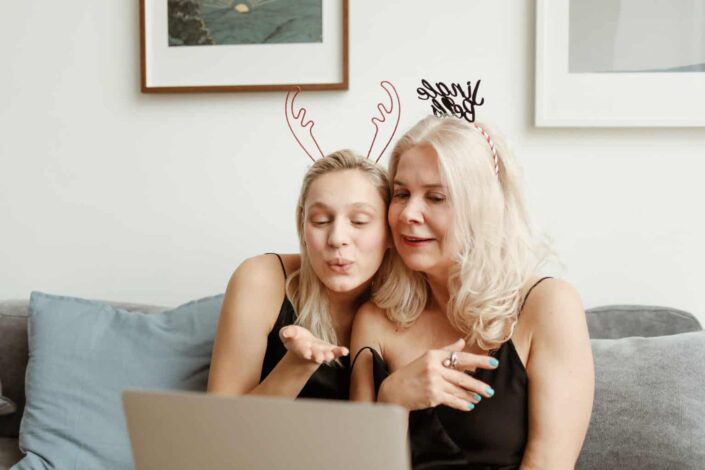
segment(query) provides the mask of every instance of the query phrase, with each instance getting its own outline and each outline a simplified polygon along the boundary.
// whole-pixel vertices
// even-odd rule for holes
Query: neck
[[[350,331],[353,319],[356,312],[360,305],[359,299],[365,292],[368,288],[370,284],[366,283],[351,291],[347,292],[335,292],[327,290],[329,309],[334,328],[338,337],[339,344],[344,345],[349,345]]]
[[[439,309],[445,314],[450,296],[448,286],[448,273],[439,274],[431,273],[426,273],[426,278],[431,290],[431,293],[433,300]]]

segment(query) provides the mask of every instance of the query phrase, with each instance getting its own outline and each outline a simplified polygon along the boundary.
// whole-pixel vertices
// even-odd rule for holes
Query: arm
[[[267,345],[267,337],[275,322],[283,300],[285,282],[277,259],[270,255],[261,255],[247,260],[240,265],[230,279],[225,295],[216,333],[207,392],[228,395],[241,395],[245,394],[296,397],[319,365],[288,352],[262,383],[259,383],[262,365]]]
[[[567,283],[560,281],[549,281],[527,304],[522,316],[531,334],[531,343],[527,365],[529,384],[529,425],[528,440],[522,462],[521,469],[570,469],[574,468],[588,428],[591,413],[594,390],[594,369],[590,341],[584,312],[577,292]]]
[[[355,316],[352,328],[350,349],[352,358],[357,358],[351,373],[350,401],[376,402],[376,392],[374,388],[372,354],[368,349],[358,354],[363,347],[369,346],[381,353],[382,349],[380,337],[384,326],[379,324],[379,317],[384,314],[371,302],[366,302],[358,311]]]
[[[427,351],[415,360],[390,374],[381,384],[378,396],[374,389],[372,354],[367,351],[362,352],[355,363],[352,373],[350,399],[357,401],[375,401],[398,404],[409,410],[421,409],[442,404],[464,411],[470,411],[479,400],[475,393],[490,397],[486,384],[465,374],[460,370],[480,368],[492,369],[496,367],[490,364],[491,357],[462,352],[466,342],[461,339],[441,349]],[[354,357],[365,345],[375,349],[384,357],[387,353],[384,347],[385,339],[393,337],[396,333],[392,324],[381,309],[368,302],[357,313],[354,320],[351,341],[351,350]],[[458,352],[458,362],[456,370],[443,367],[442,363],[452,350]]]

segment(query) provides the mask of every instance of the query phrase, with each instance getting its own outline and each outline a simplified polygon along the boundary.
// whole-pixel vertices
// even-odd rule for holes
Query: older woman
[[[564,281],[538,276],[537,269],[549,251],[531,233],[516,165],[502,142],[482,126],[451,118],[430,117],[419,122],[399,140],[391,155],[390,168],[393,190],[388,218],[398,258],[391,274],[355,318],[351,348],[355,355],[350,398],[399,404],[410,410],[409,430],[414,468],[520,468],[561,469],[574,467],[589,423],[594,385],[594,372],[585,315],[577,292]]]

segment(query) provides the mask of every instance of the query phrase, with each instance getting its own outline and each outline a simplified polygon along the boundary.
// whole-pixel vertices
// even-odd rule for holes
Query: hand
[[[378,396],[378,401],[395,403],[403,406],[409,410],[421,409],[443,405],[463,411],[470,411],[484,397],[488,398],[494,395],[494,390],[486,384],[461,371],[480,369],[495,369],[498,364],[493,357],[462,352],[466,344],[463,338],[441,349],[428,351],[412,362],[391,374],[381,384]],[[457,363],[455,368],[443,367],[443,361],[448,358],[451,352],[457,352]]]
[[[347,348],[331,344],[321,340],[316,337],[307,329],[297,325],[289,325],[279,329],[279,335],[282,342],[289,352],[303,361],[319,364],[326,362],[330,362],[342,356],[349,354],[349,350]]]

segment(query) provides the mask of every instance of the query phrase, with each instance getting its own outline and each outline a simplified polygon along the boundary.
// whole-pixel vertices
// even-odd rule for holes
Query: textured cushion
[[[697,319],[690,313],[680,310],[666,307],[633,305],[609,305],[586,310],[590,337],[594,339],[613,339],[631,336],[651,337],[655,336],[670,335],[701,330],[702,328]]]
[[[621,470],[638,469],[702,469],[705,461],[705,349],[705,332],[699,331],[668,336],[647,338],[635,337],[613,340],[592,340],[596,377],[596,389],[590,426],[577,468],[582,469],[617,468]]]
[[[29,360],[26,379],[26,404],[20,431],[20,448],[28,455],[14,468],[18,470],[54,468],[89,469],[132,469],[132,459],[122,411],[120,393],[126,388],[169,389],[205,391],[213,340],[222,300],[221,295],[190,302],[172,310],[150,315],[122,310],[100,302],[50,295],[34,292],[30,297],[29,334]]]
[[[0,436],[17,438],[19,434],[20,421],[24,410],[25,398],[25,376],[28,359],[27,321],[29,313],[29,298],[21,300],[14,299],[8,300],[0,300],[0,351],[0,376],[3,387],[3,394],[12,400],[17,406],[17,412],[9,415],[0,416]],[[166,310],[166,307],[122,302],[103,302],[124,310],[156,313]]]

